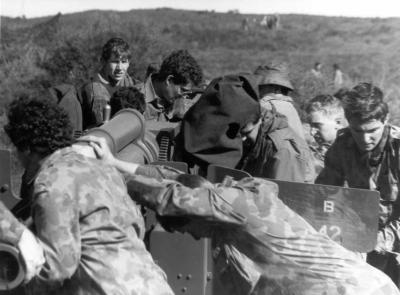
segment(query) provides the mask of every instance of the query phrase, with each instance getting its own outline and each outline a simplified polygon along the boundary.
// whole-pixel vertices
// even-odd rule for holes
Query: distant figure
[[[266,27],[268,23],[268,17],[266,14],[260,22],[260,25],[264,27]]]
[[[311,72],[315,78],[322,79],[322,74],[321,70],[322,68],[322,64],[320,62],[316,62],[313,69],[312,68]]]
[[[288,71],[288,67],[286,63],[280,63],[272,62],[267,65],[260,65],[254,72],[258,79],[258,83],[261,107],[266,110],[274,110],[283,115],[287,118],[290,127],[299,137],[303,139],[305,138],[304,133],[299,115],[293,104],[293,99],[289,96],[289,92],[293,90],[293,86],[290,81]]]
[[[343,74],[341,70],[340,69],[338,64],[334,64],[333,66],[334,70],[334,88],[335,90],[339,90],[342,87],[343,83]]]
[[[242,30],[246,32],[248,32],[250,29],[249,24],[249,20],[247,17],[243,19],[242,22],[241,27],[242,25]]]
[[[265,27],[270,30],[277,29],[279,25],[279,16],[276,14],[272,15],[268,15],[264,16],[260,23],[261,26],[264,27]]]
[[[152,74],[153,74],[157,73],[160,69],[160,65],[157,63],[150,63],[147,68],[148,69],[146,69],[145,80]]]

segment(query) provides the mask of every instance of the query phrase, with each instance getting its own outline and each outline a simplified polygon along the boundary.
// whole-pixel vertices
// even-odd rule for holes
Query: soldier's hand
[[[106,140],[104,138],[90,135],[86,136],[83,136],[77,140],[82,141],[88,142],[88,143],[94,150],[98,159],[100,159],[107,163],[111,165],[114,165],[115,158],[110,149],[108,145]]]
[[[28,282],[35,276],[39,273],[44,263],[45,263],[44,252],[42,247],[30,230],[25,229],[22,234],[20,239],[18,243],[18,248],[24,264],[26,273],[25,276],[24,283]]]

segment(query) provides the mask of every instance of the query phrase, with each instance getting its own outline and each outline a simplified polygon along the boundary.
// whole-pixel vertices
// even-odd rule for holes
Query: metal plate
[[[361,252],[368,252],[374,249],[377,239],[379,208],[379,192],[367,190],[347,188],[332,186],[270,180],[276,182],[279,186],[279,198],[283,200],[289,207],[300,215],[305,219],[317,230],[328,235],[332,239],[341,244],[349,250]]]
[[[206,295],[211,293],[211,273],[209,269],[211,262],[210,248],[208,239],[202,239],[198,241],[187,234],[176,233],[172,234],[156,228],[151,234],[150,247],[150,251],[156,263],[164,270],[168,277],[168,282],[175,294]]]
[[[379,206],[380,192],[361,189],[346,188],[334,186],[283,181],[267,179],[279,184],[279,197],[287,205],[311,224],[317,230],[328,235],[332,239],[352,251],[367,252],[373,250],[376,244],[378,227]],[[237,180],[250,175],[247,172],[214,165],[210,165],[208,169],[208,179],[213,182],[222,182],[227,175]]]

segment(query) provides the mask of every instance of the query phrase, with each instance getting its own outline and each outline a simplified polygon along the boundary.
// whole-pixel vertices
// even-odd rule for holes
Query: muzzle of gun
[[[4,291],[11,290],[21,285],[24,279],[25,275],[25,270],[20,258],[19,251],[14,247],[8,244],[0,243],[0,291]]]

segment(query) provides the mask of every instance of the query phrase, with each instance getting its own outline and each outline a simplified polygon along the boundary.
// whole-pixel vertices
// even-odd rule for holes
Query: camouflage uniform
[[[129,198],[122,175],[114,168],[104,165],[98,160],[85,157],[75,152],[69,147],[56,152],[46,159],[39,171],[34,183],[34,192],[32,210],[34,225],[34,231],[44,249],[46,262],[41,271],[26,288],[34,294],[118,294],[169,295],[174,294],[166,282],[165,274],[153,261],[151,256],[146,250],[142,239],[144,232],[144,222],[138,206]],[[7,219],[2,219],[2,228],[7,225]]]
[[[218,280],[225,280],[223,286],[230,291],[225,294],[298,294],[316,295],[343,294],[400,294],[395,285],[383,273],[362,261],[359,257],[316,231],[302,218],[285,205],[278,197],[278,188],[276,184],[260,178],[246,178],[238,182],[233,181],[229,184],[216,184],[213,189],[205,188],[190,189],[172,180],[158,180],[138,175],[128,178],[128,192],[134,199],[156,211],[161,216],[182,216],[190,220],[178,230],[191,233],[195,237],[211,237],[218,248],[223,249],[230,257],[227,264],[220,261],[215,262]]]
[[[371,153],[361,153],[358,149],[354,140],[348,128],[339,131],[337,139],[326,154],[325,167],[316,179],[316,183],[332,185],[343,186],[347,181],[348,187],[377,190],[380,192],[380,210],[378,240],[378,246],[383,249],[393,254],[386,253],[380,254],[374,252],[369,255],[372,264],[385,272],[400,286],[400,268],[397,261],[393,256],[400,252],[400,200],[399,196],[400,166],[400,128],[388,125],[386,126],[380,143],[376,149]]]
[[[7,243],[14,246],[17,246],[19,240],[25,228],[25,226],[21,224],[5,206],[0,200],[0,242]]]

